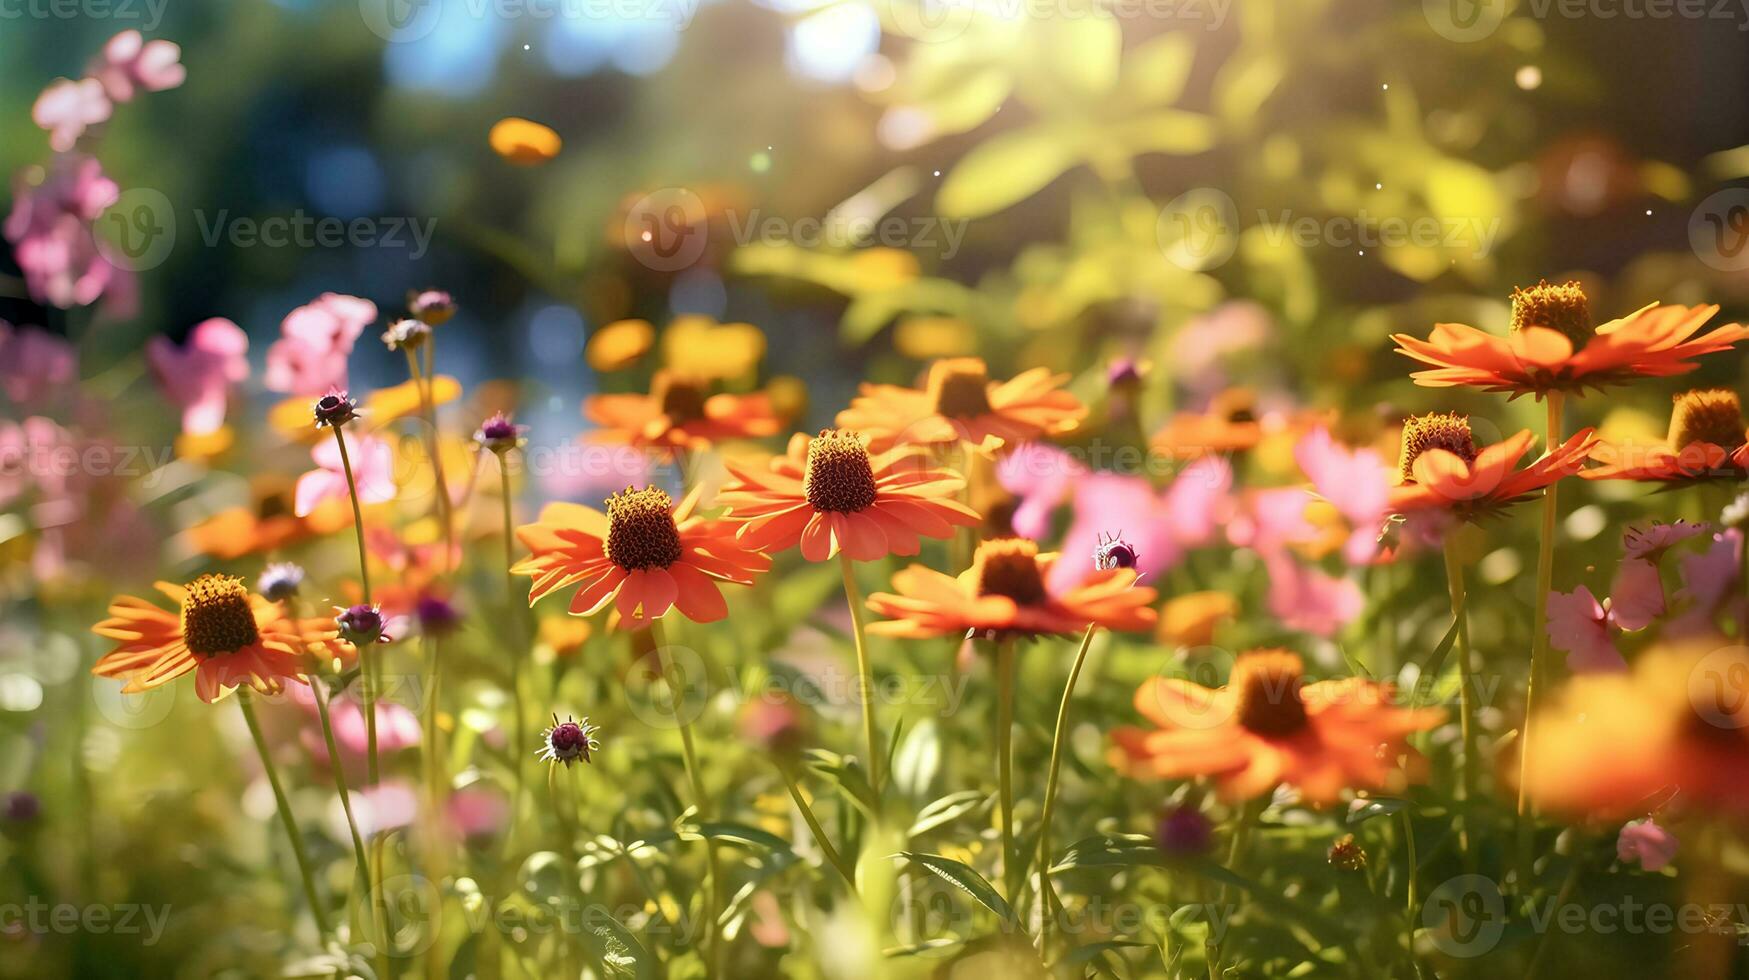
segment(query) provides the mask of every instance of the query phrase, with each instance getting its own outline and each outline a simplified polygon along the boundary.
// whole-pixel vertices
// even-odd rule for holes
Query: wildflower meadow
[[[1347,0],[545,0],[0,1],[0,166],[10,177],[0,251],[0,977],[625,978],[1749,978],[1749,290],[1749,15],[1731,5]]]

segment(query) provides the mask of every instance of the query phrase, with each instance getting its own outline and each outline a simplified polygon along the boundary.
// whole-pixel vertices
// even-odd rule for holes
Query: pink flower
[[[1657,824],[1652,818],[1630,821],[1622,827],[1618,835],[1617,848],[1618,859],[1624,864],[1638,863],[1644,871],[1659,872],[1673,861],[1680,842],[1673,833]]]
[[[1262,552],[1270,585],[1268,604],[1272,614],[1287,628],[1328,638],[1359,616],[1365,606],[1365,597],[1357,585],[1348,578],[1333,576],[1313,566],[1302,565],[1282,549]]]
[[[87,70],[88,77],[99,82],[110,100],[120,104],[131,101],[137,90],[160,91],[180,86],[186,78],[186,69],[179,62],[181,49],[176,43],[159,39],[145,41],[139,30],[127,30],[113,36]]]
[[[1251,301],[1233,301],[1224,303],[1185,324],[1174,337],[1164,362],[1171,365],[1175,374],[1205,396],[1226,386],[1226,379],[1218,366],[1223,357],[1262,345],[1272,333],[1272,319],[1264,307]]]
[[[1710,544],[1704,552],[1683,555],[1679,565],[1684,583],[1678,595],[1691,601],[1709,613],[1717,609],[1721,602],[1734,591],[1738,575],[1742,531],[1734,529],[1712,535]]]
[[[1025,443],[997,463],[997,475],[1002,487],[1020,500],[1011,518],[1012,528],[1020,535],[1037,540],[1045,538],[1049,533],[1051,513],[1069,494],[1075,482],[1086,476],[1086,469],[1067,452],[1058,447],[1040,443]]]
[[[30,327],[15,328],[0,320],[0,388],[15,405],[24,406],[43,398],[56,389],[72,384],[76,378],[76,354],[71,344],[64,339],[42,330]]]
[[[393,475],[393,452],[388,443],[368,435],[355,435],[342,431],[353,475],[356,480],[359,499],[362,504],[379,503],[394,499],[396,491]],[[326,438],[312,446],[311,455],[318,468],[302,474],[296,483],[294,497],[294,511],[297,516],[307,516],[326,499],[348,499],[350,493],[338,445],[334,440]]]
[[[268,389],[290,395],[318,397],[335,388],[347,389],[347,359],[357,338],[377,317],[377,308],[370,301],[344,294],[326,293],[309,304],[293,310],[281,323],[282,338],[268,349],[264,383]]]
[[[60,77],[42,91],[33,106],[32,117],[37,125],[50,133],[49,145],[57,152],[64,153],[71,151],[88,126],[100,123],[110,118],[113,106],[102,84],[94,78],[84,78],[76,81]]]
[[[1169,488],[1165,501],[1165,519],[1176,543],[1188,548],[1201,547],[1213,542],[1222,523],[1228,517],[1233,505],[1230,493],[1234,481],[1230,464],[1223,458],[1211,455],[1202,457],[1183,469]]]
[[[1630,527],[1624,532],[1623,539],[1624,557],[1631,559],[1649,558],[1656,562],[1670,546],[1711,529],[1709,525],[1689,523],[1680,519],[1671,524],[1654,523],[1646,527]]]
[[[1074,518],[1060,545],[1061,557],[1050,570],[1047,584],[1053,592],[1070,588],[1095,573],[1094,554],[1102,536],[1119,532],[1134,547],[1138,557],[1136,568],[1139,576],[1145,580],[1171,567],[1183,553],[1166,518],[1166,499],[1147,479],[1101,471],[1084,477],[1074,486]]]
[[[1240,512],[1233,515],[1227,526],[1228,539],[1233,545],[1267,553],[1278,551],[1290,544],[1307,541],[1316,535],[1316,529],[1306,520],[1305,512],[1312,499],[1305,490],[1297,487],[1278,487],[1250,491],[1245,494]]]
[[[352,791],[353,803],[360,833],[366,837],[411,825],[417,815],[418,799],[414,789],[405,781],[398,780],[384,782]]]
[[[1349,449],[1337,442],[1325,428],[1319,427],[1307,433],[1295,447],[1295,461],[1311,481],[1315,493],[1335,507],[1352,529],[1342,552],[1348,564],[1369,564],[1378,558],[1378,536],[1382,523],[1390,512],[1389,497],[1394,470],[1371,448]]]
[[[1610,592],[1610,618],[1622,629],[1632,631],[1643,629],[1666,613],[1664,591],[1658,567],[1650,558],[1625,558],[1620,564]]]
[[[223,427],[230,388],[247,378],[249,370],[246,354],[248,345],[246,334],[230,320],[212,317],[194,327],[185,346],[179,347],[163,336],[155,336],[148,342],[146,350],[148,363],[168,399],[182,409],[182,430],[192,435],[206,435]]]
[[[1617,672],[1626,671],[1626,663],[1615,646],[1607,615],[1602,606],[1586,586],[1582,586],[1570,593],[1551,592],[1549,597],[1547,631],[1550,642],[1554,647],[1569,653],[1568,666],[1576,673]]]
[[[447,807],[450,820],[463,837],[470,838],[490,836],[502,830],[507,824],[510,809],[508,801],[504,794],[488,787],[477,785],[458,790],[451,795]]]
[[[14,253],[33,298],[62,308],[89,305],[102,296],[116,278],[118,270],[101,254],[90,225],[120,196],[116,184],[105,176],[98,161],[89,157],[75,155],[59,158],[51,171],[33,185],[27,177],[42,172],[28,169],[15,185],[15,202],[2,231],[14,247]]]

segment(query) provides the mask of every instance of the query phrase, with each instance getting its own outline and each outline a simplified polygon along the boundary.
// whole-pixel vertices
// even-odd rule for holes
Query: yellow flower
[[[603,326],[589,339],[586,349],[586,359],[592,368],[601,372],[617,371],[630,367],[643,357],[653,345],[655,332],[650,322],[639,319],[623,319]]]
[[[677,374],[702,380],[728,380],[746,377],[756,369],[766,352],[766,340],[759,328],[747,323],[719,324],[710,317],[693,315],[676,318],[667,326],[662,337],[662,352],[665,365]]]
[[[563,142],[556,132],[549,127],[529,120],[516,117],[507,117],[494,124],[489,134],[491,148],[508,162],[521,166],[533,166],[546,163],[558,155]]]

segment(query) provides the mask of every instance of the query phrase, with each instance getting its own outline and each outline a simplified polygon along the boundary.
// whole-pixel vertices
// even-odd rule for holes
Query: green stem
[[[434,393],[434,357],[435,333],[430,333],[423,344],[424,366],[422,370],[413,349],[405,348],[410,374],[420,395],[422,414],[427,427],[427,450],[432,464],[438,515],[443,525],[443,538],[445,545],[444,566],[447,572],[454,572],[455,551],[453,506],[448,489],[446,475],[442,462]]]
[[[706,886],[703,903],[703,916],[706,928],[705,937],[707,976],[720,976],[719,962],[723,945],[717,930],[717,911],[720,906],[720,879],[716,841],[707,836],[705,840],[707,853]],[[677,716],[682,743],[684,764],[700,820],[709,820],[711,810],[698,765],[691,723],[682,713]],[[678,671],[673,669],[659,620],[652,620],[649,626],[661,673],[677,697],[679,693]]]
[[[1012,735],[1014,688],[1014,656],[1012,639],[1004,638],[997,641],[996,656],[997,694],[996,725],[1000,826],[1002,849],[1002,876],[1005,894],[1012,903],[1017,898],[1013,872],[1015,867],[1013,838]]]
[[[576,826],[558,789],[560,763],[553,762],[548,765],[549,803],[559,827],[561,848],[560,852],[564,859],[564,888],[567,893],[574,891],[581,907],[584,901],[578,872],[578,859],[575,846]],[[565,932],[564,955],[568,958],[582,959],[575,947],[575,938],[569,934],[569,930],[561,930]],[[577,976],[581,972],[576,969],[567,969],[567,976]]]
[[[525,793],[525,757],[529,741],[526,725],[527,715],[522,682],[522,662],[527,653],[526,645],[521,642],[523,617],[519,604],[516,577],[512,570],[516,562],[516,541],[514,530],[512,483],[508,463],[508,451],[497,454],[501,478],[502,515],[505,553],[505,578],[509,605],[512,617],[517,625],[515,647],[510,651],[509,664],[512,693],[513,726],[516,748],[514,753],[517,803],[512,809],[513,814],[518,812]]]
[[[1480,760],[1478,751],[1474,701],[1473,667],[1467,616],[1467,596],[1461,560],[1457,552],[1455,532],[1446,535],[1443,551],[1450,601],[1456,629],[1456,644],[1460,676],[1461,786],[1464,802],[1472,807],[1475,803],[1477,790],[1477,771]],[[1473,853],[1470,845],[1469,818],[1466,814],[1459,832],[1459,845],[1468,859]]]
[[[1254,821],[1268,801],[1266,799],[1258,803],[1246,802],[1241,804],[1226,860],[1226,868],[1235,873],[1239,873],[1241,862],[1246,853]],[[1211,980],[1221,976],[1224,953],[1221,941],[1211,939],[1208,944],[1208,963]],[[1221,908],[1226,909],[1231,899],[1228,885],[1224,883],[1220,886],[1218,902]]]
[[[852,621],[854,642],[862,699],[861,709],[871,786],[878,798],[882,783],[883,756],[879,750],[879,740],[874,718],[875,687],[872,670],[866,646],[863,600],[855,580],[853,563],[847,554],[841,551],[840,558],[844,589]]]
[[[352,807],[341,756],[331,722],[327,694],[318,678],[311,677],[311,686],[329,759],[329,765],[347,822],[355,855],[356,877],[363,884],[368,907],[374,920],[379,908],[371,885],[370,864]]]
[[[1557,483],[1551,483],[1544,491],[1534,606],[1531,659],[1526,684],[1525,718],[1521,730],[1519,789],[1517,801],[1517,848],[1521,887],[1528,893],[1532,838],[1531,810],[1527,789],[1533,749],[1532,728],[1537,696],[1545,683],[1549,642],[1547,631],[1549,594],[1552,588],[1554,550],[1558,512]],[[1550,391],[1546,401],[1545,454],[1554,451],[1561,439],[1563,399],[1562,392]]]
[[[1058,786],[1062,751],[1068,727],[1067,720],[1072,697],[1098,625],[1090,623],[1084,633],[1065,685],[1056,720],[1051,746],[1044,800],[1040,820],[1038,856],[1039,866],[1039,883],[1044,915],[1041,921],[1040,952],[1048,956],[1049,939],[1055,913],[1055,897],[1049,876],[1051,823]]]
[[[332,938],[332,931],[314,884],[314,878],[305,847],[295,819],[253,708],[250,691],[241,690],[235,695],[256,747],[274,795],[281,820],[291,845],[301,877],[303,889],[313,917],[324,940]]]
[[[857,892],[854,869],[848,864],[833,846],[801,790],[787,761],[779,760],[774,763],[784,780],[788,791],[826,859],[843,877],[853,894]]]

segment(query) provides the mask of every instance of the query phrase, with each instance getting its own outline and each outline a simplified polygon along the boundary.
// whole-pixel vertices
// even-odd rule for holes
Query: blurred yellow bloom
[[[1222,623],[1236,618],[1239,610],[1236,598],[1227,593],[1219,591],[1202,591],[1180,595],[1168,600],[1161,610],[1157,634],[1158,640],[1164,645],[1189,647],[1209,645],[1212,641],[1215,631]]]
[[[592,633],[592,626],[586,619],[567,615],[542,617],[538,629],[539,644],[550,648],[556,656],[565,656],[577,653]]]
[[[422,410],[422,398],[420,386],[415,380],[410,379],[395,386],[374,391],[365,399],[363,413],[365,424],[378,427],[399,419],[419,414]],[[438,375],[432,380],[431,395],[435,405],[443,405],[458,399],[462,390],[459,380],[445,375]]]
[[[892,288],[910,283],[918,277],[921,271],[916,257],[908,252],[888,247],[875,247],[856,252],[852,259],[852,273],[857,285],[864,290],[876,290]]]
[[[586,360],[593,369],[604,372],[621,370],[632,366],[650,350],[654,342],[655,332],[650,322],[639,319],[623,319],[603,326],[590,337],[586,349]]]
[[[507,117],[494,124],[489,135],[490,145],[497,154],[509,162],[522,166],[535,166],[551,160],[560,152],[562,141],[556,132],[549,127],[529,120],[516,117]]]
[[[904,318],[895,328],[894,340],[896,349],[907,357],[919,360],[930,360],[974,354],[976,345],[975,330],[969,322],[958,317],[918,316]]]
[[[806,382],[792,375],[781,375],[772,378],[765,388],[775,415],[784,420],[793,420],[799,418],[806,411],[809,400]]]
[[[766,338],[758,328],[748,323],[719,324],[711,317],[693,315],[675,318],[662,334],[662,352],[665,365],[678,374],[701,380],[727,380],[745,377],[756,369],[766,350]]]
[[[227,451],[234,443],[234,431],[227,425],[213,432],[205,434],[194,434],[185,432],[178,435],[175,441],[175,450],[177,457],[184,460],[205,462],[213,459]]]

